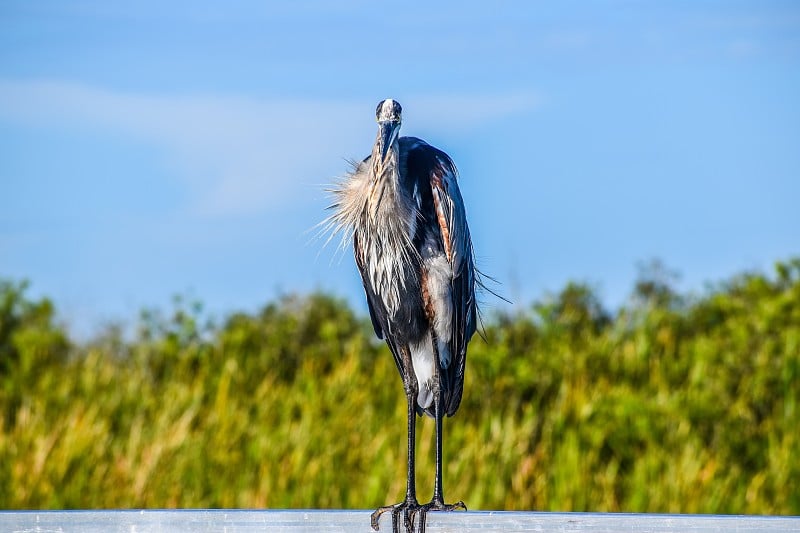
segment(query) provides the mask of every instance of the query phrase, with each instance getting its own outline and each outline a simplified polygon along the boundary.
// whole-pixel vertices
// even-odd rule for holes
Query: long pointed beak
[[[392,144],[396,140],[400,125],[400,121],[382,121],[378,123],[379,125],[379,129],[377,142],[379,146],[381,160],[383,163],[386,159]]]

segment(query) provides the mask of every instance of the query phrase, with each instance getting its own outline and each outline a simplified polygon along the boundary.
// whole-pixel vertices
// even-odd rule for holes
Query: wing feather
[[[451,417],[459,407],[463,391],[464,375],[466,360],[467,344],[476,330],[474,283],[474,260],[472,247],[463,200],[457,182],[457,173],[449,158],[439,166],[443,173],[434,172],[431,182],[441,232],[447,257],[451,265],[453,276],[451,287],[453,311],[453,332],[450,349],[454,359],[446,373],[448,394],[446,399],[445,412]]]
[[[464,203],[458,185],[456,167],[447,154],[417,139],[413,139],[414,145],[409,149],[408,162],[409,169],[422,173],[432,195],[434,215],[443,251],[452,270],[451,289],[452,335],[448,342],[451,356],[450,364],[445,368],[440,368],[445,394],[445,413],[451,417],[457,410],[462,398],[467,345],[476,329],[475,273],[474,256]]]

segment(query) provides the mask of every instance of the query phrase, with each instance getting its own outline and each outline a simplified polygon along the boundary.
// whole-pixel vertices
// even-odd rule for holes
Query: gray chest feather
[[[382,301],[390,317],[400,312],[403,299],[407,299],[409,295],[419,292],[419,258],[412,241],[416,225],[416,210],[391,190],[381,191],[375,190],[371,196],[380,195],[380,202],[365,209],[362,227],[364,231],[359,233],[360,251],[362,262],[365,266],[365,273],[374,291]]]

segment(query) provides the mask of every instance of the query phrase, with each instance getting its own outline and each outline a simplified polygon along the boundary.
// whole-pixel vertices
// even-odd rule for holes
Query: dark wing
[[[418,177],[416,183],[419,188],[429,187],[432,201],[432,221],[438,229],[441,245],[452,270],[451,290],[452,298],[453,333],[449,343],[451,358],[450,365],[440,370],[445,391],[445,413],[451,417],[457,410],[462,397],[467,345],[476,330],[475,270],[473,250],[463,201],[457,182],[457,169],[447,154],[416,138],[403,138],[408,148],[406,163],[409,175]],[[426,200],[428,190],[417,193],[422,203]],[[424,215],[426,210],[423,205],[421,211]]]
[[[362,279],[362,283],[364,287],[367,302],[371,321],[375,332],[379,339],[383,339],[384,337],[380,319],[377,314],[380,307],[372,302],[377,298],[369,282],[365,264],[363,262],[363,257],[357,232],[353,238],[355,260]]]

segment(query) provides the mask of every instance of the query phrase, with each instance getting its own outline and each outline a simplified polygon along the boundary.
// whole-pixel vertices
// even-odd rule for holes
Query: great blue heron
[[[408,453],[406,498],[400,503],[379,508],[371,516],[371,526],[377,531],[380,515],[391,511],[393,532],[398,533],[401,513],[407,531],[413,530],[416,515],[423,532],[428,511],[466,510],[465,503],[445,504],[442,485],[442,418],[456,413],[462,397],[467,345],[476,329],[477,311],[475,296],[476,274],[472,245],[454,163],[446,153],[415,137],[400,137],[401,105],[389,98],[377,104],[378,134],[371,154],[354,168],[334,191],[335,201],[329,222],[335,231],[343,230],[352,238],[356,263],[360,272],[375,333],[387,342],[401,376],[408,405]],[[432,501],[419,505],[415,489],[415,434],[416,414],[434,417],[436,426],[435,481]]]

